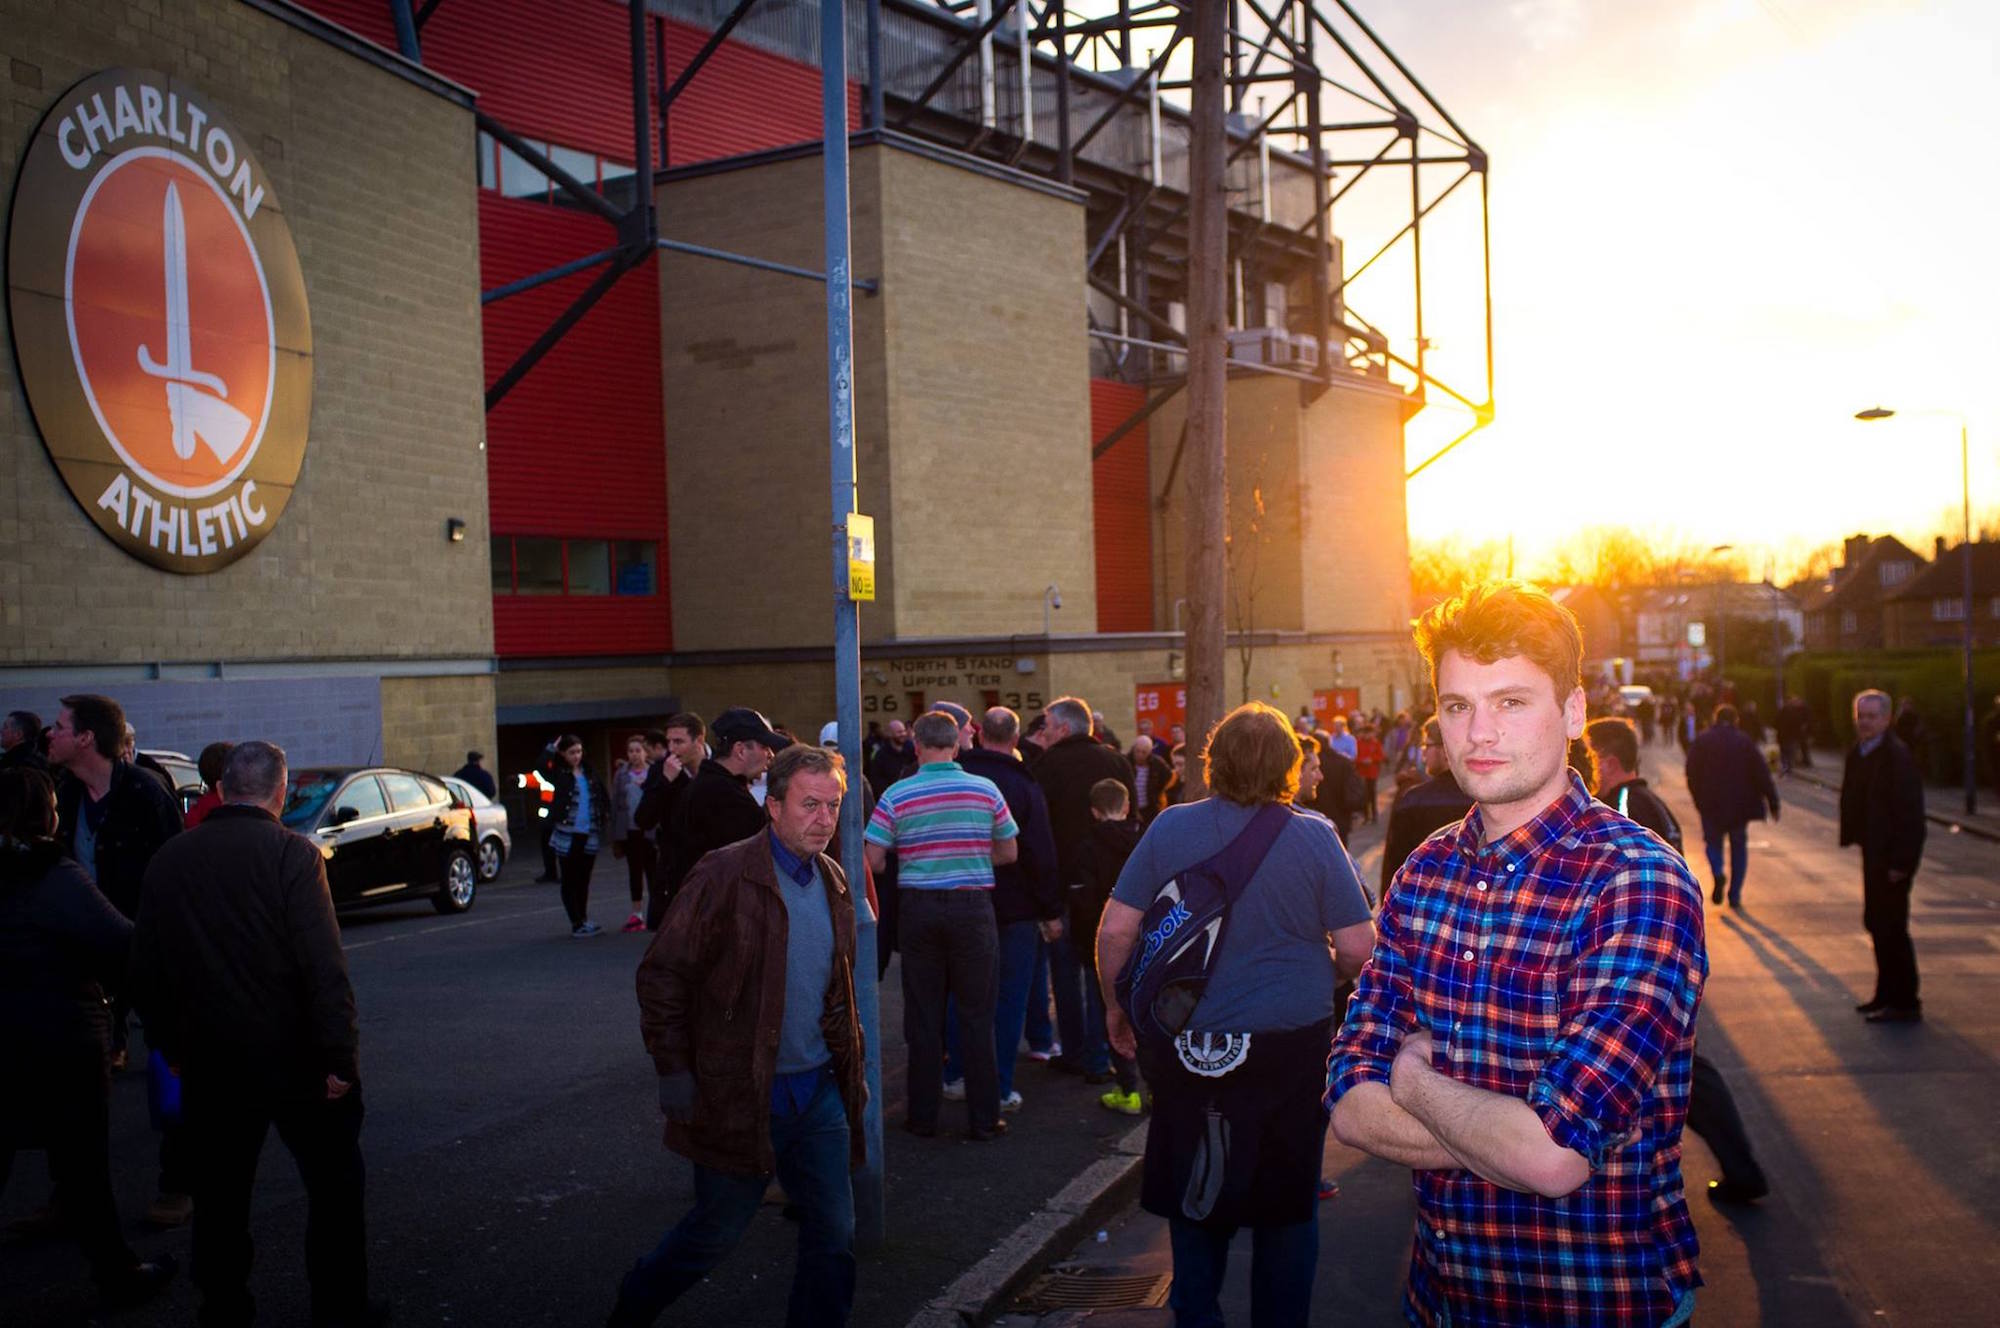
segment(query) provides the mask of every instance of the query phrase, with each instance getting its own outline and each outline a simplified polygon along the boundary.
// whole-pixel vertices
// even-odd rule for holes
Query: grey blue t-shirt
[[[1352,862],[1331,823],[1314,812],[1298,812],[1282,831],[1232,909],[1211,980],[1190,1024],[1190,1032],[1278,1032],[1307,1026],[1333,1014],[1336,980],[1328,933],[1367,920],[1371,915]],[[1211,798],[1164,809],[1146,832],[1121,873],[1112,898],[1143,911],[1173,875],[1221,851],[1251,820],[1257,808]]]

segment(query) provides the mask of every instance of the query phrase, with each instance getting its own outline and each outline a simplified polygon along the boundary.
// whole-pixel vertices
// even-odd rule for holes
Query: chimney
[[[1942,561],[1947,551],[1947,541],[1943,535],[1936,535],[1934,539],[1934,561]]]
[[[1843,559],[1843,569],[1853,569],[1865,556],[1871,540],[1866,534],[1848,536],[1844,542]]]

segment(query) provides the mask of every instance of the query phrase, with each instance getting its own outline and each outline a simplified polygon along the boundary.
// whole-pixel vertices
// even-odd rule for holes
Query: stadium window
[[[567,574],[567,590],[570,595],[605,595],[611,593],[611,580],[608,542],[603,540],[569,540],[566,546]]]
[[[657,556],[657,545],[651,542],[619,541],[613,546],[615,564],[614,593],[621,595],[650,595],[655,593]]]
[[[560,595],[564,589],[562,540],[550,538],[517,537],[514,541],[515,565],[515,590],[517,594]]]
[[[513,546],[511,536],[494,535],[490,539],[490,555],[492,594],[513,593]]]

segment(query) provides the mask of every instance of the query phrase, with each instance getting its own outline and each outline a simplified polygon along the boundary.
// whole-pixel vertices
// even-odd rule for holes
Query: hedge
[[[1854,739],[1851,705],[1853,695],[1868,688],[1880,688],[1899,702],[1906,697],[1913,700],[1929,734],[1923,757],[1928,778],[1939,783],[1957,783],[1962,772],[1962,653],[1955,649],[1801,653],[1786,663],[1786,692],[1805,697],[1812,719],[1812,732],[1819,745],[1848,746]],[[1982,719],[2000,692],[2000,650],[1990,649],[1974,652],[1975,721]],[[1731,669],[1741,699],[1755,699],[1768,717],[1776,688],[1770,670]]]

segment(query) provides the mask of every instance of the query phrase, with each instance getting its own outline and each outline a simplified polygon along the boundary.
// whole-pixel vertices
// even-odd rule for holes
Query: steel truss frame
[[[1320,349],[1312,372],[1231,360],[1233,370],[1299,377],[1309,398],[1344,374],[1405,374],[1419,403],[1436,393],[1470,412],[1472,425],[1407,473],[1413,478],[1493,420],[1489,156],[1346,0],[1229,0],[1225,79],[1231,111],[1226,170],[1249,154],[1266,152],[1312,179],[1313,203],[1304,221],[1291,226],[1266,218],[1258,207],[1231,206],[1230,259],[1274,277],[1308,276],[1312,294],[1304,330]],[[868,130],[906,132],[1083,190],[1090,199],[1089,289],[1147,329],[1148,337],[1123,335],[1087,317],[1087,334],[1117,348],[1127,375],[1154,385],[1148,401],[1095,445],[1100,456],[1180,389],[1175,374],[1154,374],[1155,353],[1176,354],[1186,342],[1166,316],[1167,297],[1185,284],[1187,201],[1185,189],[1085,153],[1118,116],[1151,113],[1159,93],[1187,86],[1165,76],[1190,38],[1190,0],[1080,0],[1101,13],[1075,14],[1079,0],[865,0],[864,125]],[[481,294],[487,304],[602,266],[604,270],[485,392],[489,412],[621,278],[664,249],[822,282],[825,274],[663,239],[649,187],[622,209],[482,112],[478,126],[548,177],[567,199],[602,218],[615,232],[610,247]],[[1424,284],[1424,222],[1476,177],[1480,229],[1485,383],[1455,387],[1429,365]],[[736,0],[689,63],[669,78],[661,4],[628,0],[635,162],[650,163],[654,182],[664,174],[672,105],[760,1]],[[1053,142],[1029,129],[1026,115],[1010,128],[940,104],[969,60],[990,64],[995,44],[1018,64],[1024,34],[1035,94],[1052,82],[1057,115]],[[1342,255],[1332,232],[1332,210],[1371,174],[1408,172],[1408,219],[1357,266],[1331,271]],[[1414,326],[1412,354],[1393,351],[1389,334],[1355,310],[1346,295],[1354,282],[1400,248],[1408,249]],[[915,95],[897,94],[883,56],[884,9],[943,35],[945,52]],[[421,30],[445,0],[387,0],[404,57],[421,64]],[[1445,187],[1426,193],[1425,168],[1460,168]],[[1072,107],[1081,100],[1095,115],[1079,132],[1072,123]],[[647,87],[649,56],[658,84]]]

